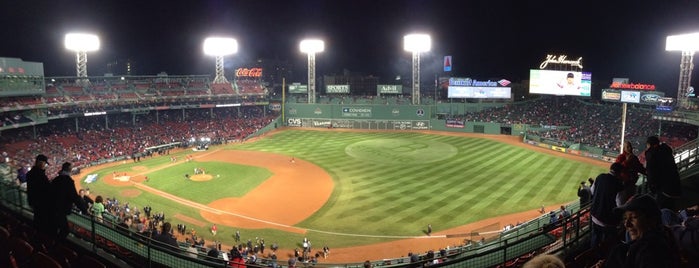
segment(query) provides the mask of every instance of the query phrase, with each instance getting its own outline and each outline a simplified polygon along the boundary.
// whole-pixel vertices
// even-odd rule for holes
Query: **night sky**
[[[130,59],[135,62],[137,75],[153,75],[163,71],[173,75],[200,74],[214,74],[214,59],[202,53],[203,38],[213,35],[234,37],[239,41],[239,53],[226,58],[226,68],[234,68],[258,58],[286,60],[295,65],[305,67],[306,58],[298,49],[299,41],[310,36],[325,39],[327,49],[316,57],[318,75],[341,73],[343,69],[380,77],[382,82],[390,80],[397,74],[410,72],[411,54],[403,50],[402,36],[414,32],[430,33],[433,41],[432,50],[422,56],[422,72],[429,75],[441,73],[443,56],[453,55],[453,76],[474,78],[480,80],[505,78],[517,82],[528,77],[530,68],[537,68],[547,54],[565,54],[572,58],[583,57],[584,71],[592,72],[593,82],[605,84],[613,77],[628,77],[633,82],[658,84],[660,91],[675,95],[679,71],[680,52],[665,52],[666,35],[699,32],[699,0],[608,1],[515,1],[427,0],[393,1],[343,0],[329,1],[282,1],[260,0],[233,1],[215,0],[189,1],[110,0],[66,1],[7,0],[0,3],[0,57],[14,57],[29,61],[43,62],[46,76],[75,76],[75,55],[63,47],[64,34],[73,31],[83,31],[98,34],[103,44],[98,52],[88,53],[88,75],[103,75],[108,61]],[[693,81],[699,81],[699,68],[695,68]]]

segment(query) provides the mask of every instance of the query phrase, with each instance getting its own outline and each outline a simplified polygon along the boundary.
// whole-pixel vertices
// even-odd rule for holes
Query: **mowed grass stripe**
[[[419,234],[428,220],[441,229],[461,225],[474,220],[499,214],[506,206],[519,211],[540,205],[528,198],[529,187],[542,186],[533,177],[541,177],[542,170],[549,172],[545,167],[552,164],[555,157],[541,158],[532,155],[542,154],[481,138],[469,138],[411,133],[382,132],[376,133],[357,133],[305,131],[289,130],[274,135],[284,139],[261,140],[252,146],[243,145],[246,149],[261,148],[272,151],[285,152],[295,152],[296,156],[313,162],[326,169],[335,177],[338,197],[326,205],[316,214],[298,225],[308,228],[342,232],[353,232],[365,234]],[[350,157],[344,151],[350,144],[373,139],[407,139],[418,143],[428,141],[445,143],[454,146],[459,151],[454,157],[436,162],[424,164],[390,164],[376,163]],[[522,200],[519,204],[513,204],[513,199]],[[574,169],[569,169],[564,172],[579,172]],[[574,200],[576,196],[571,196],[568,200]]]

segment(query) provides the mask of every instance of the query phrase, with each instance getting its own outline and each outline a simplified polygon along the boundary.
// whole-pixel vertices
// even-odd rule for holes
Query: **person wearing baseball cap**
[[[46,155],[40,154],[36,157],[36,161],[38,162],[39,161],[43,161],[46,165],[50,165],[50,163],[48,161],[48,157]]]
[[[49,196],[49,190],[50,184],[49,179],[46,174],[46,168],[49,163],[47,155],[39,154],[36,157],[34,166],[28,171],[26,176],[27,180],[27,198],[28,204],[32,207],[34,224],[38,231],[50,235],[51,231],[51,216],[52,202]]]
[[[670,232],[668,228],[662,224],[660,207],[654,198],[649,195],[636,195],[624,205],[614,209],[614,213],[621,214],[623,219],[622,224],[626,231],[628,237],[628,241],[619,244],[614,248],[605,262],[603,267],[680,267],[680,260],[679,249],[674,237]]]

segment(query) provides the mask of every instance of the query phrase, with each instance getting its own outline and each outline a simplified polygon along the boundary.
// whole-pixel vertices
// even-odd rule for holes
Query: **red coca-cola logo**
[[[261,77],[262,75],[262,68],[239,68],[237,69],[236,70],[236,76],[239,77]]]

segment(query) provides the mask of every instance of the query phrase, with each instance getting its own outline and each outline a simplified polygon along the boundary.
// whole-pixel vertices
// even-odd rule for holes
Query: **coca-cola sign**
[[[262,75],[262,68],[240,68],[236,69],[236,77],[261,77]]]

